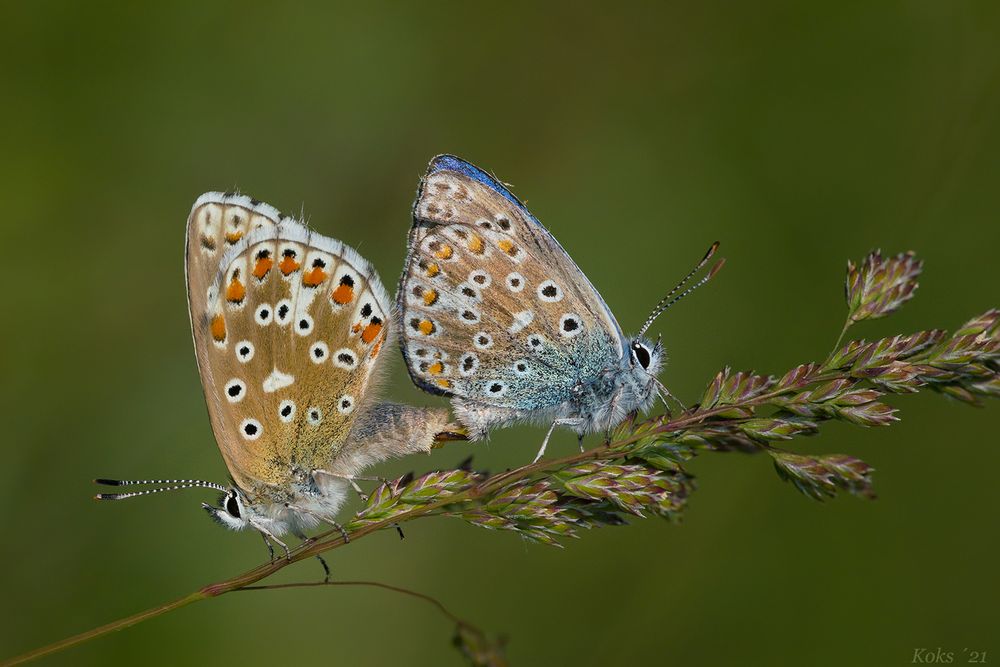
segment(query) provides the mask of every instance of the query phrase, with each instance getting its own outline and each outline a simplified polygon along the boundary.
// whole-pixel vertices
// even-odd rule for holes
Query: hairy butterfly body
[[[372,463],[414,452],[428,452],[438,435],[449,431],[447,412],[373,401],[373,393],[393,325],[392,305],[373,266],[352,248],[315,232],[264,203],[237,194],[207,193],[196,200],[187,224],[186,272],[190,318],[199,371],[215,437],[234,483],[230,489],[209,483],[189,483],[226,491],[218,507],[203,505],[215,519],[233,530],[252,528],[284,546],[276,537],[288,532],[298,535],[322,522],[332,524],[356,475]],[[103,494],[106,499],[132,498],[132,494]]]
[[[657,379],[663,356],[662,345],[642,336],[657,315],[674,302],[669,299],[714,254],[716,243],[697,268],[658,305],[637,336],[626,337],[599,293],[556,240],[509,190],[484,171],[455,156],[443,155],[432,160],[418,190],[408,245],[408,254],[397,296],[401,317],[403,355],[413,382],[426,391],[451,397],[453,409],[473,440],[483,437],[490,429],[525,421],[551,425],[538,456],[542,454],[555,425],[566,425],[579,435],[608,430],[634,412],[648,410],[664,389]],[[682,296],[705,282],[719,269],[721,263]]]

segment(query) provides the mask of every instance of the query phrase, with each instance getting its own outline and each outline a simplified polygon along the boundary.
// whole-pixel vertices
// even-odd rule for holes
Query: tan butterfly
[[[215,436],[232,478],[232,487],[196,480],[97,480],[111,485],[166,484],[171,486],[124,493],[98,495],[99,499],[116,500],[180,488],[207,487],[224,492],[219,507],[202,505],[220,524],[235,530],[251,528],[288,550],[278,536],[289,532],[299,537],[322,521],[331,524],[357,474],[374,463],[416,452],[428,452],[437,440],[459,436],[446,411],[373,401],[373,390],[393,328],[392,304],[374,268],[352,248],[315,232],[264,203],[238,194],[207,193],[196,200],[187,224],[186,269],[190,318],[199,370]]]

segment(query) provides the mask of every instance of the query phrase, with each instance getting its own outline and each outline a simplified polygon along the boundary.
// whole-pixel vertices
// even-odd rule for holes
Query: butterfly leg
[[[319,473],[333,477],[347,480],[351,486],[363,502],[367,502],[370,496],[364,493],[363,489],[356,483],[356,480],[369,481],[377,481],[389,487],[389,481],[384,478],[378,477],[352,476],[342,475],[319,469],[314,471],[314,473]],[[399,524],[394,524],[401,540],[406,538]],[[347,540],[346,534],[344,539]]]
[[[385,478],[373,476],[350,476],[319,469],[315,469],[312,474],[322,474],[331,477],[348,481],[351,486],[359,495],[363,501],[367,501],[368,497],[358,485],[356,481],[376,481],[388,486],[389,482]]]
[[[316,554],[316,558],[318,559],[322,566],[324,570],[324,582],[329,582],[330,580],[331,572],[329,567],[324,558],[320,554]]]
[[[664,404],[666,412],[669,415],[671,411],[668,403],[666,399],[670,398],[680,407],[682,412],[687,410],[686,406],[669,391],[663,383],[656,379],[656,384],[658,389],[657,393]]]
[[[584,438],[584,434],[578,434],[578,443],[579,449],[581,453],[585,451],[583,443]]]
[[[331,574],[330,568],[324,558],[319,554],[314,555],[320,562],[325,574],[324,578],[324,582],[329,582]],[[310,538],[300,531],[294,533],[296,537],[303,541],[303,543],[312,543],[316,538]]]
[[[540,448],[532,462],[535,463],[544,455],[550,438],[557,425],[572,425],[577,423],[577,420],[556,418],[552,423],[544,439]],[[581,440],[581,448],[582,446],[582,436],[580,436]]]
[[[274,550],[272,545],[266,534],[260,531],[261,538],[262,537],[266,547],[269,552],[269,560],[273,561],[275,558]]]
[[[362,501],[366,503],[368,499],[368,495],[364,493],[363,489],[358,485],[354,478],[348,478],[349,483],[353,489],[359,496]]]
[[[345,543],[349,543],[350,539],[349,534],[343,526],[337,522],[333,520],[316,513],[291,504],[286,504],[287,508],[301,513],[313,516],[321,521],[326,523],[338,530],[343,538]]]
[[[274,553],[273,548],[268,540],[272,541],[284,550],[286,561],[291,559],[289,547],[271,532],[255,524],[251,523],[252,526],[261,533],[268,547],[271,558],[271,560],[274,560]]]
[[[433,450],[444,446],[445,443],[452,441],[470,441],[470,435],[467,429],[459,427],[452,430],[442,432],[435,434],[433,443],[431,446]]]

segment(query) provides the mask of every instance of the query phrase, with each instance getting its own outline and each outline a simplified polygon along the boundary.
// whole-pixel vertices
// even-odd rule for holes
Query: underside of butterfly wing
[[[187,259],[189,306],[199,368],[216,439],[234,480],[249,496],[271,496],[288,490],[294,482],[306,482],[313,469],[328,467],[346,443],[354,421],[368,403],[366,391],[389,332],[390,303],[376,272],[358,253],[338,241],[319,235],[269,206],[242,196],[210,193],[198,199],[188,222]]]
[[[515,417],[530,419],[577,396],[582,388],[592,387],[608,369],[621,361],[623,349],[620,329],[598,293],[557,242],[509,191],[476,167],[451,156],[442,156],[433,160],[415,201],[408,256],[397,299],[400,308],[404,356],[413,381],[425,390],[456,397],[464,404],[497,411],[496,419]]]

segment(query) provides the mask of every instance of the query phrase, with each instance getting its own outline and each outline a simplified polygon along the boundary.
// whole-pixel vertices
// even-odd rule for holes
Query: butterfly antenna
[[[209,488],[226,493],[229,489],[217,483],[200,480],[177,479],[173,480],[116,480],[103,478],[94,480],[98,484],[109,486],[158,485],[169,485],[158,488],[132,491],[121,493],[102,493],[95,496],[95,500],[119,500],[162,492],[191,488]]]
[[[639,331],[637,337],[642,336],[662,313],[677,302],[690,294],[713,278],[725,263],[724,259],[718,261],[704,277],[679,294],[677,294],[690,280],[696,273],[704,267],[716,252],[720,244],[717,240],[711,246],[704,256],[690,272],[658,302]]]

